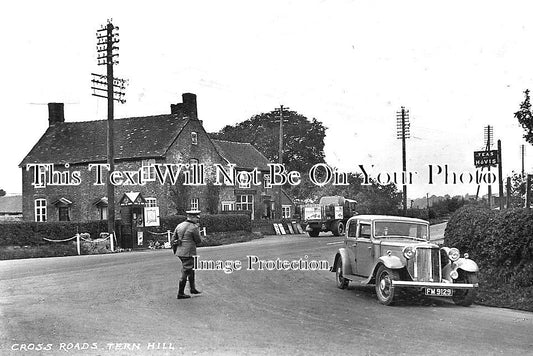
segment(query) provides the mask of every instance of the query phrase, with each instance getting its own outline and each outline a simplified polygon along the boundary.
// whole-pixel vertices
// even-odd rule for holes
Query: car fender
[[[388,256],[383,256],[379,257],[377,262],[374,268],[374,272],[376,270],[380,263],[384,265],[388,268],[393,269],[399,269],[404,267],[405,265],[398,256],[394,256],[392,255],[390,256],[386,255]]]
[[[457,269],[461,269],[467,272],[478,272],[479,270],[478,266],[473,260],[465,258],[459,258],[455,263]]]
[[[343,275],[349,275],[353,273],[348,251],[346,248],[340,248],[337,253],[335,257],[333,268],[332,267],[332,272],[335,272],[337,268],[337,264],[339,260],[339,258],[342,262],[342,270]]]

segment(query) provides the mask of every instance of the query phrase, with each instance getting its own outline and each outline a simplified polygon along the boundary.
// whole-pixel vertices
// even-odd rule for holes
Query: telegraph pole
[[[502,166],[502,151],[501,140],[497,140],[498,156],[498,173],[499,199],[499,205],[500,211],[502,211],[504,207],[504,203],[503,196],[504,198],[503,187]]]
[[[108,108],[107,113],[107,162],[109,166],[108,178],[106,182],[108,206],[107,211],[108,229],[108,233],[114,236],[115,210],[114,187],[111,183],[109,177],[114,170],[114,100],[124,104],[124,91],[126,84],[126,80],[113,78],[113,66],[119,62],[114,58],[119,56],[116,52],[119,48],[115,45],[119,43],[118,32],[119,28],[114,26],[109,19],[107,24],[102,26],[96,33],[97,41],[98,65],[106,65],[106,75],[91,73],[93,77],[92,82],[93,96],[101,97],[107,99]]]
[[[406,215],[407,205],[407,193],[406,176],[407,172],[406,165],[406,138],[410,138],[409,110],[407,110],[402,106],[400,111],[397,111],[396,115],[397,121],[397,138],[402,140],[402,154],[403,184],[403,203],[402,201],[403,209],[403,214]]]
[[[486,126],[484,130],[485,138],[486,150],[487,152],[491,150],[493,138],[493,128],[489,125],[487,126]],[[488,185],[488,203],[490,209],[492,206],[492,188],[490,182]],[[489,164],[488,169],[489,173],[491,169],[490,165]]]
[[[525,152],[525,146],[523,143],[521,146],[521,164],[522,162],[521,169],[521,174],[523,178],[525,174],[524,164]]]
[[[281,166],[283,163],[283,149],[284,145],[283,138],[283,127],[284,119],[283,115],[284,109],[286,110],[290,109],[280,104],[280,108],[275,110],[276,113],[279,113],[280,119],[279,118],[280,123],[279,130],[279,139],[278,158],[278,162]],[[277,187],[277,194],[275,214],[278,218],[282,219],[282,187],[281,185]]]

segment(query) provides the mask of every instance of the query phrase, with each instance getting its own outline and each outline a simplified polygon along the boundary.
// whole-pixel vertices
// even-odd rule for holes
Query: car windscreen
[[[375,231],[374,236],[378,238],[381,237],[402,237],[418,239],[422,239],[426,240],[428,237],[428,226],[425,224],[409,222],[375,221]]]

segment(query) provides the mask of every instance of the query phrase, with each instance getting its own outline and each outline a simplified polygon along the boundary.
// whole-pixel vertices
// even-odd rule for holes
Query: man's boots
[[[182,277],[179,282],[179,288],[178,292],[177,299],[182,299],[191,298],[191,296],[190,295],[186,295],[184,292],[187,281],[186,277],[184,278]]]
[[[201,292],[202,291],[198,291],[195,287],[195,272],[196,271],[192,270],[190,272],[189,270],[188,280],[189,278],[190,293],[193,294],[200,294]]]

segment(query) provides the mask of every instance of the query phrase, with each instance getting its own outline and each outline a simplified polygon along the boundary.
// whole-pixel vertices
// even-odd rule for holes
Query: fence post
[[[109,235],[110,241],[111,252],[114,252],[114,234],[112,233]]]
[[[77,252],[79,256],[81,254],[80,243],[80,235],[78,232],[76,235],[77,247]]]
[[[171,231],[169,230],[167,230],[167,236],[168,242],[170,245],[171,241]]]

